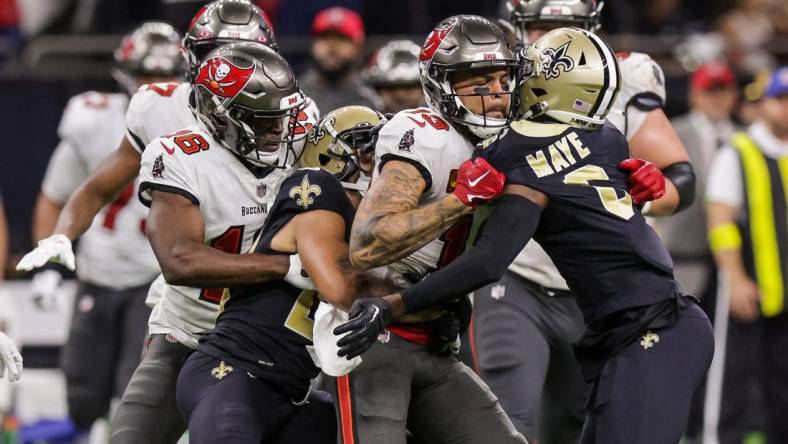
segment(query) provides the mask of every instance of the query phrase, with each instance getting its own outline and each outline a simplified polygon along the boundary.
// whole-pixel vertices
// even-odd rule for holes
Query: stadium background
[[[23,294],[25,275],[15,271],[13,266],[31,246],[30,236],[31,214],[49,156],[57,144],[56,128],[68,98],[85,90],[118,90],[109,73],[112,63],[112,54],[123,33],[145,20],[158,19],[170,22],[182,31],[202,2],[186,0],[0,0],[0,176],[0,185],[9,226],[9,256],[6,271],[4,306],[8,306],[9,294]],[[665,73],[668,99],[665,113],[672,117],[687,111],[687,78],[702,61],[725,57],[737,72],[744,103],[754,90],[746,89],[763,69],[788,62],[788,3],[783,0],[638,0],[606,0],[602,15],[602,33],[616,51],[639,51],[648,53],[661,64]],[[329,6],[341,5],[358,11],[364,19],[367,36],[365,50],[367,54],[393,38],[408,38],[420,44],[435,23],[448,16],[461,13],[489,16],[505,16],[502,2],[497,0],[289,0],[257,0],[258,4],[270,15],[282,52],[299,74],[309,66],[310,26],[315,13]],[[67,316],[26,318],[21,314],[19,319],[30,319],[41,327],[22,335],[26,368],[47,368],[57,362],[58,337],[65,336]],[[27,301],[12,300],[11,305],[19,313],[28,313]],[[768,23],[772,30],[741,25]]]

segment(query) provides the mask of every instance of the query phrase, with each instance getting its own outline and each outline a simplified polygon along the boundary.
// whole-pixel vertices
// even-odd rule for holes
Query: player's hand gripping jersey
[[[204,242],[227,253],[241,253],[248,252],[257,233],[264,224],[270,205],[273,201],[277,185],[286,174],[284,169],[255,167],[241,160],[218,142],[203,128],[194,126],[154,140],[146,147],[142,157],[140,176],[140,200],[148,206],[151,202],[151,190],[158,190],[180,194],[200,208],[205,224]],[[213,327],[220,301],[225,290],[221,288],[200,289],[159,283],[162,299],[155,305],[149,324],[151,333],[171,334],[184,345],[196,347],[199,334]]]
[[[110,288],[126,288],[144,284],[151,281],[160,271],[144,231],[147,211],[134,197],[137,184],[129,184],[115,200],[96,215],[90,228],[81,238],[77,255],[77,273],[81,280]],[[45,195],[56,202],[65,203],[77,188],[118,144],[124,134],[124,115],[128,101],[126,94],[110,94],[94,92],[87,92],[71,98],[65,110],[58,129],[58,135],[61,140],[50,161],[42,186]]]
[[[628,176],[617,167],[619,162],[629,157],[627,142],[621,133],[609,123],[595,132],[562,125],[517,121],[501,140],[477,152],[507,176],[507,183],[526,185],[549,196],[549,203],[542,213],[534,237],[545,249],[576,295],[587,324],[600,320],[609,313],[628,308],[647,305],[675,297],[676,285],[672,278],[672,261],[656,234],[633,204],[627,192]]]
[[[151,141],[157,137],[172,133],[183,128],[194,126],[200,124],[191,109],[190,100],[192,89],[192,85],[188,83],[172,83],[144,84],[130,101],[126,117],[127,137],[137,150],[142,152]],[[307,98],[306,106],[297,117],[304,127],[297,127],[296,131],[304,133],[310,129],[319,119],[319,110],[312,99]],[[296,152],[300,152],[301,147],[295,146]],[[295,143],[303,144],[304,140]]]
[[[426,188],[421,197],[421,204],[437,201],[453,191],[457,170],[463,161],[471,157],[474,148],[471,142],[443,119],[427,108],[400,111],[381,129],[375,151],[376,164],[373,181],[387,161],[396,160],[408,162],[420,171],[426,182]],[[471,216],[460,220],[439,238],[432,241],[406,258],[375,270],[381,276],[398,286],[407,287],[417,282],[430,272],[443,266],[455,258],[462,250],[471,225]]]
[[[282,280],[230,290],[217,320],[216,327],[201,340],[199,350],[243,369],[256,377],[272,381],[295,395],[303,395],[308,389],[310,380],[319,373],[308,351],[312,344],[312,327],[319,300],[314,290],[301,290]],[[348,240],[355,211],[340,182],[330,173],[324,170],[310,168],[296,171],[282,183],[254,251],[263,254],[292,254],[271,249],[272,238],[294,217],[305,212],[319,210],[335,212],[344,218],[346,231],[344,240]]]

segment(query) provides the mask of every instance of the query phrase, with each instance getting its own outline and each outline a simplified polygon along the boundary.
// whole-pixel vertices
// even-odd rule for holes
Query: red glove
[[[457,172],[456,185],[453,193],[466,205],[475,207],[488,201],[498,196],[503,190],[506,179],[506,176],[498,171],[493,167],[483,158],[479,157],[467,160],[461,164]]]
[[[629,182],[630,187],[628,191],[636,205],[640,205],[646,202],[655,200],[661,198],[666,193],[665,184],[665,178],[662,172],[653,164],[645,160],[636,158],[629,158],[619,163],[618,168],[630,173]]]

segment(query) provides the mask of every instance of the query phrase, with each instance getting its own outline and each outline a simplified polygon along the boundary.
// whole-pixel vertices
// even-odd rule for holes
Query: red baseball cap
[[[717,61],[704,63],[692,75],[690,83],[692,89],[707,91],[716,88],[728,88],[737,86],[737,80],[735,75],[729,66],[722,62]]]
[[[341,7],[332,7],[323,10],[316,15],[312,25],[312,34],[313,36],[331,32],[335,32],[348,38],[357,44],[363,44],[365,37],[365,31],[363,22],[359,14],[352,10]]]

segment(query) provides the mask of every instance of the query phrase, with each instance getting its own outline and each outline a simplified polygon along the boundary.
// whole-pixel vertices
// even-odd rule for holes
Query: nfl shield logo
[[[258,197],[262,198],[263,197],[265,196],[267,192],[267,188],[265,184],[258,184],[256,192]]]

